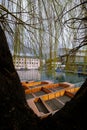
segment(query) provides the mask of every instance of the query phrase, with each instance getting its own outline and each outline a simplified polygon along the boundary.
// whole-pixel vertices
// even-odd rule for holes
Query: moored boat
[[[47,117],[48,115],[53,114],[59,110],[64,106],[66,102],[70,100],[78,90],[79,88],[80,87],[76,87],[74,86],[76,85],[65,82],[62,82],[64,83],[52,83],[48,85],[41,86],[33,88],[32,87],[27,90],[26,95],[26,99],[28,103],[28,104],[30,107],[38,117],[43,118]]]
[[[63,82],[61,83],[51,83],[47,84],[39,85],[32,87],[27,88],[25,91],[27,99],[28,97],[29,99],[29,96],[31,97],[34,96],[32,97],[35,97],[47,94],[48,93],[50,93],[58,91],[62,89],[67,89],[68,87],[72,87],[75,85],[67,82]],[[33,95],[31,96],[30,95]]]
[[[23,81],[21,82],[22,86],[26,89],[24,90],[31,88],[32,87],[36,87],[49,84],[53,82],[50,81]]]

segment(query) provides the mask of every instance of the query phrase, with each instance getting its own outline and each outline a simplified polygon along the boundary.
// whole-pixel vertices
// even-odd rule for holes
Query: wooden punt
[[[73,86],[74,87],[69,87],[66,89],[62,89],[54,92],[54,91],[50,93],[45,94],[35,97],[31,97],[33,98],[27,99],[27,101],[29,106],[38,117],[43,118],[47,117],[48,115],[53,114],[59,110],[64,106],[66,102],[70,101],[70,100],[79,89],[81,87],[77,87]]]
[[[52,83],[41,85],[35,87],[31,87],[30,89],[30,87],[25,90],[27,100],[28,99],[33,98],[39,96],[54,92],[58,91],[62,89],[67,89],[68,87],[72,87],[75,85],[67,82],[62,82],[64,83]]]
[[[26,90],[32,87],[34,88],[35,87],[46,85],[52,83],[51,81],[22,81],[21,83],[25,90]]]

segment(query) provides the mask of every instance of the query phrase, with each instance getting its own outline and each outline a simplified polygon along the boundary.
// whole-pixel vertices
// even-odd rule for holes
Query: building
[[[13,56],[13,61],[14,65],[17,70],[24,69],[39,69],[40,65],[40,59],[28,56],[15,56],[14,58]]]
[[[81,71],[85,73],[87,72],[87,50],[81,49],[77,51],[76,52],[71,54],[72,55],[68,55],[68,54],[70,51],[70,49],[68,48],[61,48],[60,51],[61,51],[60,55],[61,61],[62,62],[66,65],[66,68],[64,68],[68,71],[75,72]]]

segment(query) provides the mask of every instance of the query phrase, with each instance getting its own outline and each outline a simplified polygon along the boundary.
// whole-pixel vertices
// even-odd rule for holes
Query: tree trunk
[[[24,130],[30,127],[31,127],[32,130],[32,126],[36,128],[35,123],[37,123],[38,119],[34,114],[27,104],[25,97],[25,93],[20,81],[19,77],[14,67],[11,54],[9,49],[5,34],[0,25],[0,130],[19,130],[24,129]],[[34,126],[32,125],[33,123],[34,125]]]

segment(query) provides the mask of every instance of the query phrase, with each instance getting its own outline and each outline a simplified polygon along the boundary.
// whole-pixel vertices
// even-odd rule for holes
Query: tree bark
[[[27,104],[25,97],[25,93],[23,87],[22,88],[21,83],[18,75],[13,64],[12,56],[9,49],[5,34],[1,26],[0,27],[0,130],[19,130],[24,129],[24,130],[30,127],[31,130],[32,128],[32,126],[36,128],[36,124],[39,119],[36,116],[32,111]],[[34,125],[34,126],[32,125],[33,123]]]

